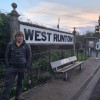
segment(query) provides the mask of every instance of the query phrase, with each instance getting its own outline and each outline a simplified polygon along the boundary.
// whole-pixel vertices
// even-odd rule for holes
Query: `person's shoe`
[[[24,97],[21,95],[17,97],[15,97],[15,100],[24,100]]]

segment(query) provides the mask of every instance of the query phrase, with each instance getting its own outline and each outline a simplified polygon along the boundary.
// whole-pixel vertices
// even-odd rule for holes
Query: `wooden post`
[[[73,32],[74,37],[74,41],[73,45],[74,51],[74,56],[75,54],[75,50],[76,52],[75,48],[76,40],[76,32],[75,28],[76,30],[75,26]]]

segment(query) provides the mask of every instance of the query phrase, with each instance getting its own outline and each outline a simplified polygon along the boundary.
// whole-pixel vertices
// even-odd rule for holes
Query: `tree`
[[[0,59],[3,59],[4,57],[5,49],[7,45],[10,40],[10,27],[9,20],[9,16],[3,13],[1,13],[0,16]]]
[[[76,49],[84,48],[85,42],[85,35],[82,35],[76,34]]]

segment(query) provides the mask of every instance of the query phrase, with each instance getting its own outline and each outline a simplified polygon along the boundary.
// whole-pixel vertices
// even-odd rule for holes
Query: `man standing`
[[[29,71],[30,64],[31,60],[31,50],[30,45],[25,42],[23,33],[21,31],[17,31],[15,36],[15,40],[14,41],[9,43],[6,50],[5,55],[5,60],[7,71],[6,69],[5,82],[5,88],[1,99],[0,100],[9,100],[9,95],[10,97],[11,90],[13,86],[16,76],[18,77],[17,80],[17,86],[16,91],[15,100],[23,100],[24,98],[20,95],[22,91],[22,86],[24,77],[24,73],[27,71]]]

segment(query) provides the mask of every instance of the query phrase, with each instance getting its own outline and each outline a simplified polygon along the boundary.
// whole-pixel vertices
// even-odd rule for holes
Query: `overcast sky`
[[[3,12],[11,12],[12,9],[11,4],[13,3],[17,3],[17,9],[16,9],[21,16],[20,16],[19,20],[28,21],[30,20],[30,22],[45,26],[52,28],[57,29],[58,20],[60,17],[60,21],[59,24],[60,30],[63,30],[69,32],[69,31],[71,32],[73,31],[73,27],[76,27],[76,29],[80,34],[84,34],[87,31],[94,31],[95,29],[95,25],[98,25],[98,20],[100,13],[100,0],[1,0],[0,3],[0,11]]]

